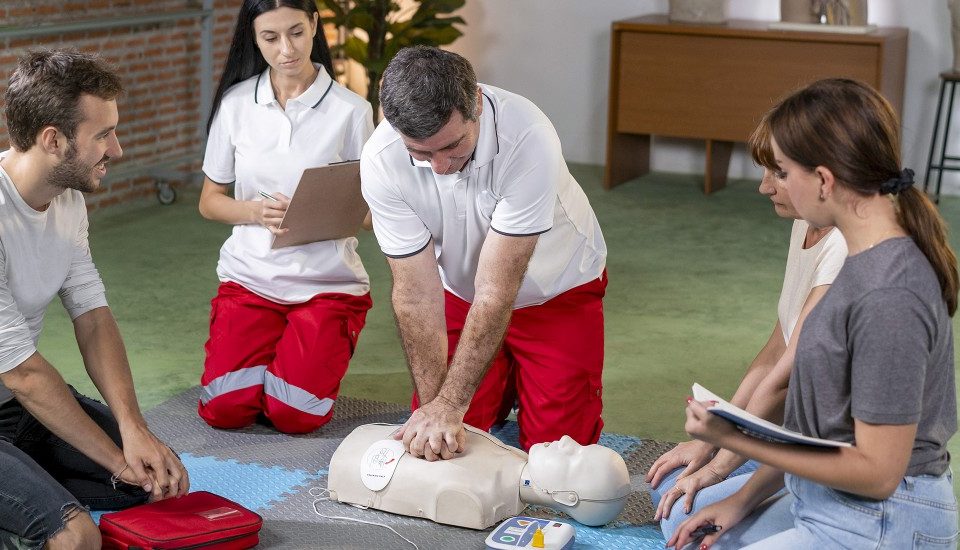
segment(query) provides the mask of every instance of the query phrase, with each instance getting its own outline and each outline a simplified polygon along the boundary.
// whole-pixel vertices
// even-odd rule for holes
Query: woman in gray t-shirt
[[[831,79],[817,82],[783,100],[765,118],[783,185],[800,215],[815,227],[837,225],[846,240],[849,256],[828,292],[808,316],[800,334],[785,407],[785,427],[815,437],[851,443],[850,447],[830,449],[772,443],[746,436],[693,400],[688,404],[686,429],[690,435],[765,464],[738,493],[688,518],[667,544],[680,547],[702,535],[701,545],[721,547],[779,548],[956,548],[957,512],[946,445],[957,426],[951,317],[957,309],[958,274],[956,256],[947,243],[945,224],[925,194],[913,187],[912,170],[900,168],[899,124],[889,103],[872,88],[853,80]],[[763,502],[786,484],[788,496]]]

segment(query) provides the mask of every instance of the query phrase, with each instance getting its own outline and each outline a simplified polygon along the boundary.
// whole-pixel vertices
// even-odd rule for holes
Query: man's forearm
[[[466,408],[501,345],[511,317],[514,304],[538,239],[536,235],[521,237],[505,236],[490,230],[481,252],[475,284],[476,292],[468,314],[450,367],[439,396],[458,408]]]
[[[12,370],[0,376],[3,382],[11,391],[22,406],[51,432],[106,469],[114,473],[120,470],[125,463],[122,452],[113,441],[86,413],[79,404],[58,372],[37,353]]]
[[[85,313],[74,320],[76,338],[87,372],[115,416],[121,428],[138,425],[145,425],[137,400],[127,356],[118,327],[110,309],[104,306]]]
[[[401,300],[395,287],[394,294],[394,309],[399,333],[417,395],[421,403],[427,403],[433,400],[439,391],[446,375],[447,343],[443,310],[430,303],[430,298],[420,305]]]
[[[481,299],[472,304],[459,340],[458,346],[439,394],[441,398],[458,408],[467,409],[476,390],[493,360],[501,345],[512,314],[512,302]]]

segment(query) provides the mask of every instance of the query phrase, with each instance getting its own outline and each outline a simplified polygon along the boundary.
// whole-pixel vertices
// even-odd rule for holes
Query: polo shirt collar
[[[498,125],[499,123],[496,105],[492,97],[485,92],[482,92],[483,110],[480,119],[480,131],[477,146],[474,151],[473,158],[476,167],[484,166],[493,160],[495,156],[499,153],[499,148]]]
[[[316,109],[328,95],[333,85],[333,80],[322,65],[314,63],[314,67],[319,71],[313,84],[309,87],[299,96],[291,99],[309,107]],[[269,67],[258,76],[255,91],[255,103],[261,105],[269,105],[277,102],[269,77],[270,68]]]

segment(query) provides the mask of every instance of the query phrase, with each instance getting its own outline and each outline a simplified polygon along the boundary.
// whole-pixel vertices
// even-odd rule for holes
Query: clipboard
[[[279,225],[279,229],[290,229],[284,234],[275,236],[272,245],[272,249],[355,236],[359,230],[368,211],[368,207],[361,194],[359,160],[352,160],[304,170],[284,217]]]

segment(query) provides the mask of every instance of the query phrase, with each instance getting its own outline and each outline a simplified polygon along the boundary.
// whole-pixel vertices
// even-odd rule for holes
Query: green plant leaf
[[[410,33],[410,39],[412,44],[437,46],[449,44],[453,42],[463,34],[463,33],[454,27],[435,27],[423,29],[418,29],[416,33]]]
[[[354,60],[366,67],[368,63],[367,46],[367,42],[358,37],[352,35],[347,37],[343,47],[346,54],[349,58]]]
[[[463,7],[466,0],[420,0],[412,14],[401,21],[396,19],[401,12],[406,14],[409,10],[402,10],[396,0],[351,0],[341,24],[349,30],[360,29],[367,33],[367,41],[349,32],[342,49],[346,56],[364,66],[368,77],[375,80],[385,69],[400,48],[415,45],[439,46],[449,44],[464,34],[453,25],[467,25],[462,17],[448,14]],[[318,0],[326,4],[337,0]]]
[[[411,16],[411,20],[414,25],[418,25],[431,20],[438,16],[436,15],[449,13],[460,8],[465,4],[465,0],[423,0],[420,4],[416,12]]]
[[[316,0],[316,4],[320,10],[326,9],[333,12],[333,19],[328,18],[326,22],[332,23],[338,26],[342,25],[346,17],[346,13],[342,6],[338,0]]]
[[[373,72],[377,73],[378,75],[383,73],[393,56],[387,57],[386,56],[382,59],[378,60],[373,60],[369,61],[364,65],[368,73]]]
[[[345,26],[349,29],[357,28],[369,33],[374,27],[376,20],[371,12],[362,7],[356,7],[347,15]]]

